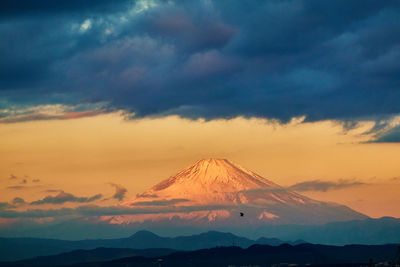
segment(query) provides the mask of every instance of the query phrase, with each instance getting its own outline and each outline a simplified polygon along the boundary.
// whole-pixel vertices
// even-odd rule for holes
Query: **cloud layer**
[[[63,192],[65,191],[60,190],[57,195],[53,196],[49,195],[40,200],[34,201],[29,204],[33,205],[54,204],[62,204],[68,202],[72,202],[85,203],[92,202],[101,198],[102,198],[102,194],[97,194],[93,196],[89,197],[77,197],[69,193]]]
[[[5,0],[0,3],[0,34],[5,42],[0,42],[0,97],[0,107],[7,118],[11,116],[6,111],[47,104],[79,105],[106,102],[109,109],[122,109],[134,113],[136,117],[176,114],[190,118],[228,118],[240,115],[276,118],[285,121],[292,117],[306,115],[308,120],[334,119],[352,120],[366,117],[389,116],[400,112],[400,20],[400,5],[398,1],[316,1],[258,1],[254,2],[210,1],[161,1],[152,0],[130,1],[113,1],[91,0],[83,4],[79,1],[57,1],[39,0],[34,2]],[[54,117],[30,115],[19,120],[50,119]]]
[[[296,191],[320,191],[324,192],[328,191],[341,189],[358,186],[362,185],[366,185],[365,183],[357,181],[347,180],[340,180],[336,182],[332,181],[326,181],[314,180],[312,181],[307,181],[295,184],[289,187],[288,188],[288,189]]]

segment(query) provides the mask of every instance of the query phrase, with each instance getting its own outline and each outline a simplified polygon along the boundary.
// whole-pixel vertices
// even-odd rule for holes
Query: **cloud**
[[[12,201],[12,204],[17,205],[25,204],[26,203],[24,199],[19,197],[15,197]]]
[[[17,179],[17,176],[16,176],[12,174],[11,173],[9,179]]]
[[[390,179],[389,180],[389,181],[396,182],[400,182],[400,176],[396,176],[398,177],[394,177]]]
[[[189,202],[189,200],[187,199],[172,199],[168,200],[163,200],[145,201],[133,203],[130,205],[135,206],[166,206],[173,205],[184,202]]]
[[[259,189],[253,189],[241,191],[243,193],[258,193],[262,194],[267,193],[277,193],[288,190],[299,191],[299,192],[308,191],[319,191],[324,192],[346,188],[364,185],[368,185],[366,183],[358,181],[342,179],[337,181],[324,181],[318,180],[306,181],[299,183],[294,184],[290,186],[284,187],[273,188]]]
[[[3,210],[0,209],[0,217],[5,218],[43,218],[52,217],[73,216],[77,217],[98,216],[126,215],[145,214],[169,213],[174,212],[190,212],[195,211],[229,209],[234,207],[230,206],[219,205],[211,206],[184,206],[178,207],[174,206],[168,207],[144,208],[134,208],[118,206],[113,206],[103,207],[92,205],[87,205],[83,206],[80,206],[76,208],[44,209],[29,209],[25,211]]]
[[[35,185],[30,185],[32,186],[26,185],[19,185],[9,186],[5,188],[7,189],[14,190],[18,190],[33,189],[42,188],[43,186],[44,185],[37,184]]]
[[[18,3],[12,0],[3,0],[0,4],[0,18],[8,18],[16,16],[29,16],[27,15],[36,16],[51,15],[75,12],[85,12],[96,13],[111,12],[109,11],[115,12],[122,8],[127,7],[125,6],[130,2],[125,0],[120,1],[120,5],[113,4],[106,0],[88,0],[84,2],[77,0],[63,0],[55,2],[51,0],[38,0],[34,2],[27,0],[22,0],[18,1]]]
[[[324,192],[333,190],[337,190],[345,188],[353,187],[357,186],[366,185],[366,183],[361,182],[357,181],[347,180],[340,180],[336,182],[330,181],[326,181],[314,180],[312,181],[307,181],[295,184],[289,187],[288,188],[288,189],[296,191],[320,191]]]
[[[115,192],[113,196],[111,196],[115,199],[118,199],[119,201],[123,200],[127,191],[128,190],[124,187],[120,185],[113,183],[109,183],[109,185],[113,186],[115,188]]]
[[[0,115],[0,123],[17,123],[30,121],[53,120],[65,120],[96,116],[102,114],[108,113],[110,110],[100,109],[89,110],[77,111],[72,111],[76,108],[69,106],[55,107],[52,109],[48,105],[43,107],[39,106],[27,109],[11,110],[7,112],[3,112],[3,119]]]
[[[7,202],[0,202],[0,211],[7,210],[11,208],[14,208],[15,206],[10,204]]]
[[[8,186],[7,189],[16,190],[20,190],[28,188],[31,188],[28,186],[22,186],[16,185],[18,186]]]
[[[37,183],[40,182],[40,179],[33,179],[32,181],[33,183]]]
[[[229,1],[117,1],[91,0],[83,2],[75,0],[54,2],[49,0],[23,1],[4,0],[0,4],[0,35],[8,41],[0,43],[0,109],[7,110],[58,104],[74,106],[82,104],[106,103],[106,110],[124,110],[134,118],[163,116],[174,114],[188,118],[231,118],[236,116],[273,118],[283,121],[304,115],[310,121],[329,119],[356,121],[366,117],[387,116],[400,113],[400,75],[398,63],[400,58],[400,7],[398,1],[355,0],[350,3],[343,0],[324,2],[315,0],[285,1],[264,0],[246,4]],[[88,108],[89,113],[75,114],[71,113],[59,114],[37,113],[15,115],[3,112],[1,122],[6,123],[34,120],[64,119],[91,115]],[[382,139],[386,141],[399,140],[395,134]]]
[[[155,198],[159,196],[155,194],[149,194],[141,193],[139,194],[140,193],[136,194],[136,197],[145,198]]]
[[[89,197],[77,197],[69,193],[63,192],[65,191],[60,190],[57,195],[53,196],[47,196],[44,198],[40,200],[34,201],[29,204],[33,205],[54,204],[62,204],[68,202],[72,202],[85,203],[92,202],[101,198],[103,194],[97,194],[93,196]]]
[[[393,128],[392,128],[389,130],[378,136],[376,140],[370,141],[373,143],[400,143],[400,126],[398,126]]]

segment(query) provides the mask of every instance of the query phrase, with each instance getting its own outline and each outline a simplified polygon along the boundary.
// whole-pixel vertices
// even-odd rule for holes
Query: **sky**
[[[340,203],[372,217],[392,216],[400,218],[400,163],[400,9],[399,1],[271,1],[189,1],[123,0],[117,1],[95,0],[36,0],[2,0],[0,4],[0,175],[0,226],[30,218],[41,220],[56,218],[58,214],[107,214],[121,202],[131,198],[201,158],[227,158],[279,184],[315,199]]]

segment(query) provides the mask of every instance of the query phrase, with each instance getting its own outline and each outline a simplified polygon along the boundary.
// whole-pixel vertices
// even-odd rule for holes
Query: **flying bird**
[[[244,215],[244,213],[242,212],[240,212],[240,216],[243,217]]]

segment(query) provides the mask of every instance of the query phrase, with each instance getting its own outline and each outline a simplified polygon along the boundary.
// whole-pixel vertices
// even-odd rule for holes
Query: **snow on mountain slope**
[[[244,168],[226,159],[203,159],[166,180],[165,180],[131,200],[122,204],[138,206],[142,204],[149,206],[153,202],[158,205],[162,201],[177,205],[231,205],[248,204],[255,201],[278,202],[299,202],[304,203],[311,200],[293,192],[288,191],[276,184],[263,178],[255,173]]]
[[[294,224],[314,224],[335,221],[341,221],[366,218],[366,216],[347,207],[333,203],[320,202],[286,189],[226,159],[203,159],[156,185],[132,199],[121,204],[128,207],[165,209],[167,211],[150,214],[110,216],[101,218],[115,224],[134,223],[148,223],[167,222],[175,224],[193,225],[212,224],[218,225],[231,224],[251,224],[255,225],[287,223]],[[242,211],[245,216],[239,216]]]

